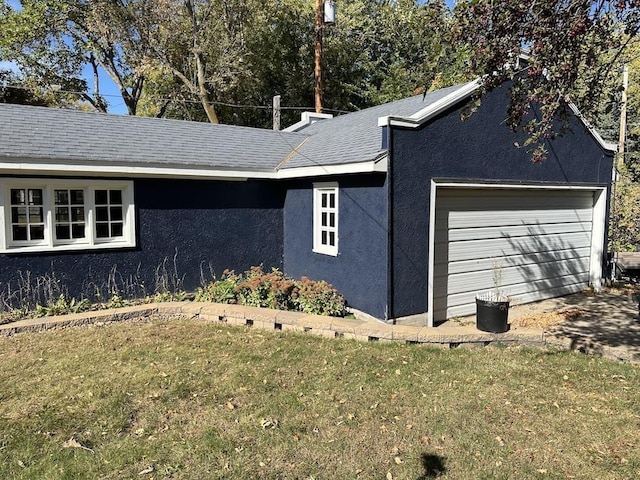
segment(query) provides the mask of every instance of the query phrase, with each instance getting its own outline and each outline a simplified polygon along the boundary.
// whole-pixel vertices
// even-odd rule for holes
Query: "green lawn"
[[[431,478],[468,479],[539,478],[640,479],[640,377],[638,367],[578,354],[519,348],[498,348],[442,350],[396,344],[324,339],[302,334],[273,333],[193,320],[114,324],[0,338],[0,478],[67,479],[252,479],[408,479]]]

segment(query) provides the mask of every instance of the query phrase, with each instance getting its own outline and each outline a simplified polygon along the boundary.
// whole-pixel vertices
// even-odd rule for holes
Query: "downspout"
[[[393,139],[391,122],[389,122],[387,128],[387,177],[388,187],[387,218],[388,222],[387,231],[388,252],[387,269],[387,303],[386,320],[392,319],[392,323],[396,325],[394,306],[394,237],[393,232],[394,208],[393,167],[394,163],[393,158]]]

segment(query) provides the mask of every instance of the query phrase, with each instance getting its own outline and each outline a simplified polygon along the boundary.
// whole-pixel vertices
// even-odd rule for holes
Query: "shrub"
[[[346,315],[346,303],[344,299],[331,285],[324,281],[312,281],[303,276],[299,282],[297,282],[298,288],[297,296],[295,299],[296,309],[308,313],[321,315],[338,316],[342,317]]]
[[[239,275],[231,271],[225,271],[220,279],[216,280],[197,290],[195,300],[205,302],[230,303],[284,310],[297,311],[313,314],[340,316],[346,315],[346,303],[344,299],[331,285],[324,281],[313,281],[305,277],[298,281],[291,279],[278,269],[274,268],[269,272],[264,272],[261,266],[257,266]]]
[[[233,270],[225,270],[220,280],[215,280],[202,287],[197,289],[195,297],[195,301],[204,302],[210,302],[230,304],[238,303],[237,290],[237,286],[242,277],[235,274]]]
[[[295,308],[295,304],[292,298],[296,289],[296,285],[294,281],[286,277],[281,271],[276,268],[267,273],[263,272],[262,267],[252,267],[249,271],[245,272],[244,280],[237,284],[237,290],[239,303],[250,306],[263,307],[284,310],[291,310]]]

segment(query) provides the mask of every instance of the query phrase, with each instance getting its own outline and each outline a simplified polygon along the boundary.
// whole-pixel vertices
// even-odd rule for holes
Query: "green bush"
[[[278,269],[274,268],[269,272],[264,272],[260,265],[238,275],[231,271],[225,271],[220,279],[210,283],[203,287],[198,289],[195,296],[195,301],[244,305],[325,315],[346,316],[346,303],[344,299],[331,285],[324,281],[313,281],[305,277],[298,281],[291,279]]]
[[[242,276],[237,276],[233,271],[225,270],[220,280],[209,283],[203,287],[197,289],[195,297],[195,301],[204,302],[210,302],[230,304],[238,303],[237,288],[238,283],[242,280]]]

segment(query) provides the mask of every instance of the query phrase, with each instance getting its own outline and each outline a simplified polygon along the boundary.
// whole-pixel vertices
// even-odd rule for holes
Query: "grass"
[[[366,343],[318,338],[303,334],[273,333],[193,320],[156,321],[124,323],[21,335],[0,340],[0,479],[214,479],[409,479],[444,478],[455,479],[566,478],[631,479],[640,477],[640,377],[638,367],[578,354],[519,348],[497,348],[441,350],[390,343]]]

